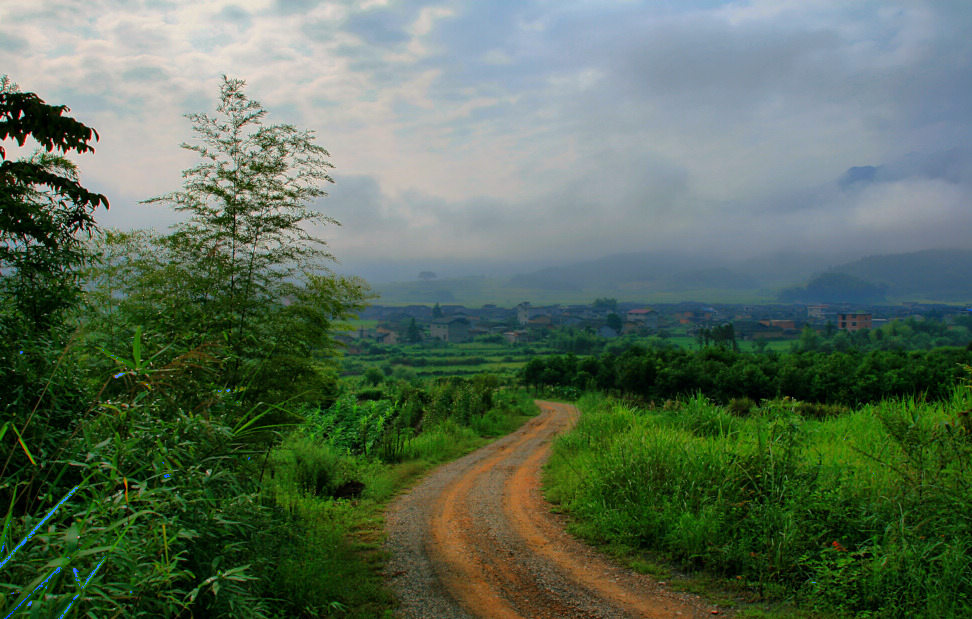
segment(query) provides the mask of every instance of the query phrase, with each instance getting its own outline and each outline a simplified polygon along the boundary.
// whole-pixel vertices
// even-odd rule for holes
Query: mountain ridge
[[[726,299],[749,299],[753,302],[773,302],[782,291],[807,284],[828,273],[848,275],[886,290],[889,302],[928,300],[946,302],[972,302],[972,249],[952,248],[890,254],[877,254],[850,259],[845,255],[784,252],[740,260],[694,255],[684,252],[628,252],[501,277],[473,276],[433,281],[399,282],[375,286],[386,301],[420,303],[478,301],[486,303],[513,299],[572,302],[606,296],[651,302],[679,300],[718,301]]]

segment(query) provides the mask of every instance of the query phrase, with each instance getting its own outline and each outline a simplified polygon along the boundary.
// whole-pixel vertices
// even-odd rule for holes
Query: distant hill
[[[620,254],[523,273],[507,278],[474,277],[381,284],[375,287],[385,303],[457,303],[472,304],[495,303],[509,305],[524,301],[539,303],[589,303],[599,296],[642,302],[673,302],[687,300],[734,303],[769,302],[779,293],[779,301],[790,302],[876,303],[908,301],[972,302],[972,250],[928,250],[914,253],[873,256],[847,262],[846,255],[781,253],[739,261],[686,254],[649,252]]]
[[[900,300],[934,300],[948,302],[967,302],[972,300],[972,250],[942,249],[899,254],[871,256],[830,268],[830,271],[847,274],[885,287],[888,297]]]
[[[565,280],[558,279],[556,275],[549,275],[542,273],[534,273],[530,274],[519,274],[511,278],[508,285],[513,288],[530,289],[535,289],[549,291],[569,291],[573,292],[580,291],[582,288],[578,283]]]
[[[724,267],[713,267],[680,272],[665,279],[665,289],[671,291],[707,289],[743,290],[752,290],[760,287],[757,279],[747,274],[739,273]]]
[[[812,278],[806,287],[796,287],[784,290],[778,295],[781,301],[793,303],[821,303],[836,304],[845,303],[869,305],[882,304],[886,302],[886,284],[875,284],[861,278],[841,272],[827,272]]]
[[[860,253],[815,253],[792,251],[777,251],[741,261],[729,266],[735,271],[753,277],[764,286],[774,288],[789,286],[806,281],[815,275],[830,269],[833,265],[846,263],[859,257]]]

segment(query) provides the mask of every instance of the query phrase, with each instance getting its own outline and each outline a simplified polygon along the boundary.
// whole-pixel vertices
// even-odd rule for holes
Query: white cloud
[[[443,6],[437,7],[425,7],[420,10],[418,17],[412,25],[410,29],[413,35],[417,37],[421,37],[429,34],[432,30],[438,20],[452,16],[455,13],[453,9]]]
[[[903,176],[848,195],[825,191],[851,166],[880,165],[914,152],[945,151],[972,141],[972,70],[964,60],[972,51],[972,14],[938,3],[755,0],[709,5],[578,2],[483,3],[455,0],[422,5],[390,1],[324,2],[243,1],[143,3],[140,8],[106,0],[35,2],[0,4],[0,64],[16,82],[55,103],[64,103],[103,135],[95,155],[79,158],[83,177],[112,198],[111,221],[148,224],[159,218],[134,202],[179,187],[180,171],[194,161],[177,144],[192,137],[184,113],[213,110],[221,73],[248,80],[248,93],[270,109],[270,119],[314,129],[337,165],[334,200],[321,203],[348,225],[326,232],[339,255],[440,258],[596,254],[672,245],[747,251],[760,244],[891,246],[972,239],[966,207],[972,194],[968,181]],[[368,198],[342,193],[343,183]],[[369,202],[356,216],[355,203]]]
[[[909,234],[922,237],[936,230],[947,230],[948,226],[961,223],[967,224],[972,218],[964,213],[968,208],[966,188],[940,179],[908,179],[879,185],[866,189],[851,207],[849,221],[860,230],[884,234]]]

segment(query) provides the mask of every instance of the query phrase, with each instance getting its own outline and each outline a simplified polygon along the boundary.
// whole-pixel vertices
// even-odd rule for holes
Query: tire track
[[[549,454],[551,439],[574,423],[579,414],[574,406],[538,401],[542,413],[514,433],[433,472],[420,485],[394,502],[387,513],[387,548],[392,554],[387,576],[402,603],[399,616],[428,618],[615,617],[706,617],[712,612],[695,597],[667,593],[649,578],[618,567],[565,533],[558,519],[551,514],[540,493],[540,470]]]

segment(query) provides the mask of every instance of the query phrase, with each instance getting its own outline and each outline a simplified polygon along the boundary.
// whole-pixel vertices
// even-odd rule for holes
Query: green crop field
[[[489,343],[444,344],[436,342],[422,345],[372,347],[369,353],[345,356],[342,365],[345,375],[357,375],[365,373],[369,368],[376,368],[388,377],[392,375],[421,377],[470,375],[485,373],[512,375],[536,355],[553,354],[554,350],[540,344],[528,345],[516,345]]]

